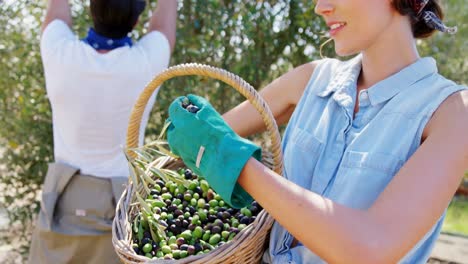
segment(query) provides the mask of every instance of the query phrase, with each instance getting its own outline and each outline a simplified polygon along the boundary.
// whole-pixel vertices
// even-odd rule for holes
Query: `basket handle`
[[[149,99],[155,90],[159,88],[161,84],[165,81],[175,77],[195,75],[210,77],[221,81],[231,86],[249,100],[249,101],[261,115],[267,129],[271,142],[271,150],[273,157],[273,170],[281,176],[283,167],[280,136],[276,122],[267,104],[251,85],[238,76],[225,70],[211,66],[193,63],[182,64],[171,67],[165,70],[158,75],[148,84],[140,95],[131,112],[129,124],[127,130],[127,140],[126,144],[128,149],[134,148],[138,146],[138,139],[142,115]],[[128,150],[127,154],[134,158],[135,153]]]

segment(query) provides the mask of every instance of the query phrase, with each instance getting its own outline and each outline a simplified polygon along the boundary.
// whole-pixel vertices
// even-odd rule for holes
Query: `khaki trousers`
[[[115,207],[127,181],[126,177],[118,177],[109,179],[80,174],[77,169],[58,163],[50,163],[44,184],[40,212],[33,235],[28,263],[32,264],[93,263],[120,263],[112,244],[112,223],[115,213]]]

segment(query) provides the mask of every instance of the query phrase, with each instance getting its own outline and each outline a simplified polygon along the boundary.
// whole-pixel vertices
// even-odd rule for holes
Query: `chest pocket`
[[[294,127],[288,141],[285,146],[284,153],[284,161],[286,177],[290,180],[303,187],[307,188],[309,187],[313,177],[313,173],[322,150],[323,143],[317,139],[314,135],[298,127]]]
[[[357,208],[367,208],[371,205],[384,189],[404,163],[398,156],[383,153],[351,151],[347,151],[344,155],[341,165],[337,173],[335,182],[330,193],[330,198],[345,205]]]

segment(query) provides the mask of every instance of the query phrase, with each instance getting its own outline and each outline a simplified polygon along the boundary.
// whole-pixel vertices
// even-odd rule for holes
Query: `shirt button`
[[[361,95],[361,100],[366,100],[370,97],[368,97],[368,93],[366,92],[362,92]]]

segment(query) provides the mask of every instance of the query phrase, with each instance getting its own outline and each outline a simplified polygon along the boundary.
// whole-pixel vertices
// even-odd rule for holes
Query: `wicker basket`
[[[134,186],[130,181],[118,202],[112,228],[112,242],[117,254],[123,263],[259,263],[263,253],[266,240],[273,222],[272,217],[264,210],[258,214],[256,220],[236,235],[232,241],[205,254],[191,256],[180,260],[171,260],[151,259],[136,254],[132,248],[131,216],[140,209],[133,205],[137,201],[134,192],[142,190],[142,186]],[[131,114],[127,134],[127,149],[136,148],[138,143],[138,137],[142,115],[150,97],[157,88],[165,81],[178,76],[198,75],[212,78],[222,81],[231,86],[248,99],[261,115],[265,123],[271,143],[271,152],[265,152],[263,163],[279,174],[282,174],[282,155],[280,145],[280,137],[276,123],[271,112],[266,104],[253,87],[239,77],[222,69],[200,64],[181,64],[167,69],[153,79],[146,87],[138,99]],[[183,161],[169,158],[161,167],[172,169],[183,166]],[[129,151],[128,155],[133,156],[136,154]],[[271,158],[264,158],[269,154]]]

